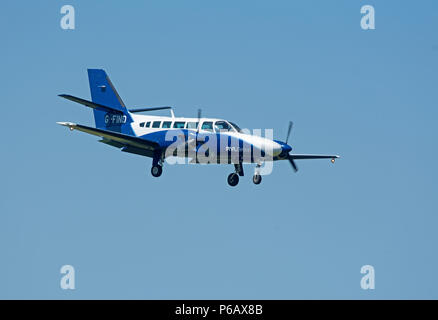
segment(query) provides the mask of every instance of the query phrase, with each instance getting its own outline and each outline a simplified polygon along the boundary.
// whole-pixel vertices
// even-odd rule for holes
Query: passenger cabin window
[[[175,122],[174,123],[173,128],[179,128],[181,129],[185,127],[185,122],[177,121]]]
[[[140,127],[144,127],[145,126],[145,122],[141,122],[143,123],[140,123]]]
[[[162,125],[162,128],[171,128],[171,123],[173,122],[169,121],[164,121]]]
[[[198,125],[198,122],[188,122],[187,124],[187,128],[190,129],[197,129]]]
[[[149,128],[151,123],[152,122],[147,122],[145,126],[147,128]]]
[[[207,131],[213,131],[213,122],[203,122],[201,129]]]
[[[152,128],[159,128],[161,123],[161,121],[154,121],[152,125]]]
[[[223,131],[227,132],[229,131],[233,131],[232,127],[225,121],[217,121],[215,124],[215,128],[216,132],[223,132]]]

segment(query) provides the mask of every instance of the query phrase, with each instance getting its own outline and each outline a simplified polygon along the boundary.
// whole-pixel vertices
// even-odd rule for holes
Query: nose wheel
[[[255,168],[255,171],[253,177],[253,183],[257,185],[261,183],[262,179],[261,174],[260,176],[260,172],[261,168],[260,170],[262,164],[260,163],[258,163]]]
[[[239,181],[239,177],[237,173],[231,173],[228,177],[227,181],[230,186],[235,186],[237,185]]]
[[[261,183],[262,179],[261,175],[259,174],[255,174],[253,177],[253,183],[257,185]]]
[[[152,166],[151,171],[152,176],[157,177],[161,176],[162,172],[162,166],[158,165],[154,165],[156,166]]]

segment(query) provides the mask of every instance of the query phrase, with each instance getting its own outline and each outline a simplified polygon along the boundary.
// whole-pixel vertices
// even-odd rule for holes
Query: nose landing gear
[[[262,179],[262,178],[260,174],[261,163],[258,163],[255,168],[255,171],[253,177],[253,183],[257,185],[261,183]]]
[[[257,185],[261,183],[262,179],[261,175],[256,173],[255,175],[254,173],[253,179],[253,183]]]

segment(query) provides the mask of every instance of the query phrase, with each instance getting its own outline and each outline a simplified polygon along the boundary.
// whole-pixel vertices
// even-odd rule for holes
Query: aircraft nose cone
[[[279,157],[282,158],[286,158],[291,150],[292,150],[292,147],[285,143],[281,142],[281,144],[279,141],[279,143],[281,146],[281,152],[279,153]]]
[[[287,154],[288,153],[292,150],[292,147],[286,144],[283,144],[282,147],[282,151]]]

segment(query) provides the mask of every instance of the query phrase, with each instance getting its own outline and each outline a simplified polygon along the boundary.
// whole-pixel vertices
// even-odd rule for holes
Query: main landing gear
[[[235,186],[237,185],[239,181],[239,177],[237,173],[233,173],[229,174],[229,175],[227,180],[229,185],[231,186]]]
[[[157,177],[161,176],[162,172],[162,166],[160,165],[154,165],[156,166],[152,166],[151,170],[151,174],[155,177]]]
[[[227,181],[229,185],[233,187],[236,186],[239,182],[239,176],[244,176],[243,168],[242,164],[235,164],[235,172],[232,173],[228,175]],[[257,164],[253,178],[253,183],[257,185],[261,183],[262,179],[261,175],[260,174],[260,169],[261,165]]]
[[[239,176],[244,176],[243,166],[242,163],[238,163],[240,164],[234,164],[235,168],[235,172],[230,174],[228,177],[227,181],[230,186],[235,186],[238,184],[239,180]]]
[[[162,173],[162,169],[164,160],[164,156],[161,154],[156,154],[153,159],[151,171],[152,176],[156,177],[160,177]]]

